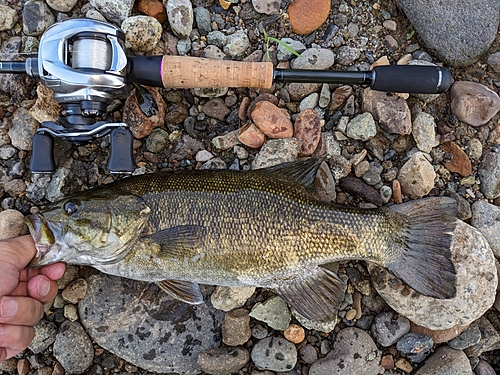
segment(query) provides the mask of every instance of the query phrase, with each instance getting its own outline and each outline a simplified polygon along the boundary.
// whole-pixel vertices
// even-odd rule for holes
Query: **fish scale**
[[[386,267],[421,293],[439,298],[447,298],[455,293],[455,271],[450,259],[451,236],[455,223],[455,202],[448,198],[429,198],[386,208],[364,209],[328,204],[317,199],[313,190],[315,176],[321,161],[311,159],[262,170],[239,172],[230,170],[169,172],[131,177],[87,191],[48,206],[26,220],[39,250],[32,265],[37,266],[57,261],[94,266],[103,272],[133,279],[156,282],[161,289],[188,303],[201,303],[203,299],[198,284],[265,287],[273,289],[302,314],[311,319],[322,321],[331,320],[343,297],[345,285],[338,275],[320,266],[330,262],[357,259],[372,261]]]

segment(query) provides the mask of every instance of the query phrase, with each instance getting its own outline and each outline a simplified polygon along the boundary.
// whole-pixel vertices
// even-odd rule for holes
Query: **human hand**
[[[64,263],[58,263],[38,269],[29,269],[25,268],[34,256],[36,252],[35,246],[31,236],[22,236],[16,238],[0,241],[0,362],[17,354],[25,349],[33,339],[35,332],[34,327],[43,316],[43,305],[53,300],[57,294],[58,288],[55,281],[63,275],[65,268]]]

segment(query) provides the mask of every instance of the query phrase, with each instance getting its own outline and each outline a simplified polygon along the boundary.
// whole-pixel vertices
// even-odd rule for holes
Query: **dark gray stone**
[[[462,350],[477,344],[481,338],[481,333],[477,323],[473,322],[467,329],[454,339],[448,342],[448,344],[452,349]]]
[[[481,190],[487,199],[494,199],[500,196],[500,153],[491,151],[486,153],[483,157],[480,165],[478,174],[481,182]]]
[[[437,349],[433,354],[415,374],[416,375],[471,375],[472,371],[469,360],[463,351],[453,349],[448,346],[444,346]]]
[[[396,0],[427,46],[438,58],[455,67],[463,67],[472,64],[489,48],[495,37],[498,30],[500,13],[500,2],[496,0],[445,0],[439,1],[417,0]]]
[[[474,373],[477,375],[496,375],[497,373],[489,363],[483,360],[479,360],[478,364],[477,365],[474,369]]]
[[[479,356],[484,352],[500,349],[500,334],[486,317],[483,316],[477,320],[477,323],[481,334],[481,338],[477,344],[470,347],[464,350],[468,357]]]
[[[24,34],[32,36],[38,36],[42,34],[46,29],[46,28],[55,23],[55,18],[50,9],[45,2],[41,1],[30,1],[25,2],[23,9],[23,30]]]
[[[55,324],[44,319],[42,319],[35,327],[35,336],[31,343],[30,342],[29,348],[34,354],[38,354],[46,349],[55,341],[57,333],[57,328]]]
[[[401,352],[411,361],[415,363],[420,363],[429,355],[434,343],[431,337],[420,333],[410,332],[402,337],[397,343],[396,348]]]
[[[210,13],[206,8],[202,7],[197,7],[193,10],[196,23],[196,24],[201,35],[206,35],[212,31],[211,24]]]
[[[155,372],[176,372],[188,375],[200,373],[200,367],[197,361],[198,355],[205,350],[220,346],[220,328],[224,313],[213,308],[208,302],[201,305],[188,305],[160,292],[156,285],[97,274],[88,277],[88,291],[86,296],[79,304],[79,315],[89,334],[99,345],[136,366]]]
[[[397,314],[397,313],[389,311],[390,312],[383,312],[377,315],[371,328],[372,334],[380,345],[387,347],[394,344],[410,330],[410,321],[406,318]]]
[[[500,259],[500,207],[494,205],[487,202],[478,200],[472,204],[472,216],[471,225],[480,231],[484,235],[491,247],[496,257]]]

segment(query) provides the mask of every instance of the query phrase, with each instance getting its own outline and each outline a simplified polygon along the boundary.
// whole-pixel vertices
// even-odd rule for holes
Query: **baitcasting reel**
[[[170,88],[195,88],[236,87],[271,88],[274,82],[331,83],[368,85],[375,90],[394,92],[425,93],[431,94],[444,92],[452,85],[451,71],[438,66],[396,65],[378,66],[369,71],[348,71],[275,69],[271,62],[247,62],[209,59],[181,56],[127,56],[124,47],[125,35],[119,28],[104,22],[83,18],[66,20],[53,25],[46,30],[41,39],[37,58],[29,58],[24,62],[0,62],[0,73],[26,73],[39,80],[47,87],[54,91],[54,99],[64,107],[64,117],[58,118],[57,122],[43,122],[33,138],[33,148],[30,168],[33,173],[50,173],[56,169],[53,153],[54,137],[67,139],[78,146],[99,137],[110,134],[110,155],[107,166],[111,173],[131,173],[135,167],[132,151],[133,136],[126,123],[110,123],[98,120],[105,112],[107,107],[114,98],[126,98],[128,83],[138,83],[150,86]]]

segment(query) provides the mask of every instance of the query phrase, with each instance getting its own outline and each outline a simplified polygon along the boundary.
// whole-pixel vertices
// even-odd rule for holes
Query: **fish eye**
[[[69,215],[71,215],[77,212],[80,206],[75,203],[70,201],[66,201],[68,202],[65,202],[63,208],[65,212]]]

